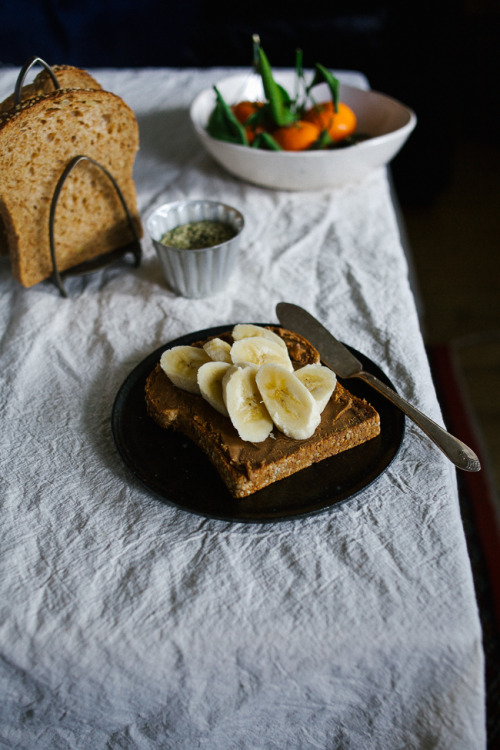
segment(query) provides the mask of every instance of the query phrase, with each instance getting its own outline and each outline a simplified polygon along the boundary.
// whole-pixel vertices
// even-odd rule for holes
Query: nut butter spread
[[[153,411],[157,414],[168,412],[173,418],[172,426],[190,435],[194,429],[199,434],[203,435],[208,445],[216,445],[228,458],[236,470],[248,474],[261,466],[276,462],[293,451],[297,442],[275,429],[267,439],[259,443],[250,443],[240,439],[229,418],[217,413],[201,396],[182,391],[171,383],[158,364],[148,380],[148,399]],[[341,430],[348,427],[352,402],[352,396],[338,383],[334,393],[322,414],[321,422],[313,436],[300,442],[305,446],[316,443],[322,435],[331,433],[332,428]]]
[[[158,364],[148,380],[148,408],[152,414],[167,414],[172,427],[181,431],[191,437],[195,435],[198,443],[201,434],[207,447],[216,446],[227,458],[235,470],[249,476],[262,467],[279,461],[294,451],[297,442],[275,428],[270,436],[260,443],[253,443],[242,440],[233,426],[229,418],[217,413],[201,396],[185,392],[172,384]],[[300,441],[305,447],[309,444],[316,444],[323,434],[331,434],[333,428],[341,430],[348,428],[352,398],[348,391],[338,384],[322,415],[321,421],[313,437]],[[300,336],[279,328],[273,329],[285,339],[291,360],[297,368],[311,362],[319,362],[320,358],[317,350]],[[231,341],[231,333],[219,334],[219,338]],[[193,345],[200,346],[205,343],[200,341]],[[170,426],[166,422],[162,426]]]

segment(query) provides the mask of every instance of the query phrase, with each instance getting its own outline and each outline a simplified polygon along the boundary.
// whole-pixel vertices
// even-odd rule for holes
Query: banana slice
[[[268,413],[256,384],[256,368],[252,366],[242,367],[230,366],[223,379],[222,385],[224,401],[232,423],[242,440],[253,442],[261,442],[267,438],[273,427],[273,423]]]
[[[201,365],[197,372],[197,380],[201,395],[215,409],[227,418],[229,414],[224,402],[223,395],[223,388],[222,384],[223,378],[227,371],[232,365],[228,363],[219,361],[211,361]]]
[[[286,348],[284,349],[281,345],[269,338],[262,336],[250,336],[235,341],[231,348],[231,358],[233,363],[237,365],[244,365],[248,363],[259,366],[268,362],[272,362],[280,365],[292,373],[293,366]]]
[[[319,364],[308,364],[295,371],[295,375],[307,388],[317,403],[320,413],[323,411],[336,387],[337,379],[335,373],[326,366]]]
[[[219,338],[213,338],[202,346],[212,360],[230,363],[232,362],[230,353],[231,349],[231,345],[227,342]]]
[[[200,391],[197,380],[197,373],[199,368],[204,364],[211,361],[209,355],[201,348],[188,345],[179,345],[166,350],[163,353],[160,360],[160,365],[165,373],[172,383],[183,390],[193,393],[199,394]]]
[[[232,334],[234,341],[249,337],[260,336],[274,341],[287,350],[286,342],[277,334],[273,331],[267,328],[253,324],[237,324],[233,327]]]
[[[295,375],[279,365],[272,363],[268,363],[261,366],[256,375],[256,383],[266,407],[276,427],[289,437],[299,440],[307,439],[313,434],[321,419],[320,411],[316,402],[306,387]]]

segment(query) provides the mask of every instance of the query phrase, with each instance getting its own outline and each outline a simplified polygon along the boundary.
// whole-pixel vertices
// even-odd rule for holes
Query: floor
[[[403,215],[413,259],[415,275],[422,309],[422,327],[425,340],[430,344],[451,343],[455,349],[472,410],[487,459],[500,510],[500,372],[500,149],[496,143],[462,136],[458,138],[454,150],[453,164],[449,181],[429,205],[403,206]]]

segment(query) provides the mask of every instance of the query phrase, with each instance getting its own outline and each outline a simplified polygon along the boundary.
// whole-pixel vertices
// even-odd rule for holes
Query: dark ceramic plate
[[[143,360],[127,377],[116,396],[112,414],[112,430],[116,446],[123,461],[137,479],[161,500],[200,515],[226,520],[245,522],[263,522],[283,520],[312,514],[337,506],[365,489],[384,472],[398,453],[404,433],[404,414],[361,380],[351,378],[346,385],[353,394],[368,400],[379,412],[381,420],[381,434],[364,444],[320,462],[275,483],[246,498],[234,499],[203,452],[188,439],[176,432],[159,428],[147,414],[144,396],[145,381],[166,348],[195,342],[231,329],[226,325],[195,332],[181,337],[159,348]],[[392,387],[391,383],[381,370],[366,357],[350,348],[366,369]]]

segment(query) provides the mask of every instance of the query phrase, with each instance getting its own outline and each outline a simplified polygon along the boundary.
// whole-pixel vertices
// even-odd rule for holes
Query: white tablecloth
[[[143,238],[144,261],[138,270],[127,264],[67,283],[69,298],[64,300],[50,281],[26,290],[11,278],[8,260],[0,261],[1,388],[0,393],[0,746],[8,748],[208,749],[417,748],[480,749],[485,745],[483,667],[480,626],[458,505],[454,466],[409,422],[399,455],[377,482],[345,504],[312,517],[262,525],[234,523],[204,518],[162,503],[134,479],[116,452],[109,424],[118,387],[138,362],[163,343],[200,328],[243,321],[272,322],[277,301],[298,301],[340,337],[379,364],[404,395],[437,421],[442,420],[432,385],[385,170],[378,170],[361,183],[313,193],[276,192],[245,184],[224,173],[200,147],[189,125],[188,107],[195,94],[228,72],[220,70],[107,71],[92,71],[104,87],[123,96],[138,116],[141,145],[134,172],[142,217],[164,201],[202,197],[222,199],[244,212],[246,225],[239,264],[227,293],[196,301],[175,296],[166,286],[149,239]],[[13,90],[17,70],[0,70],[0,99]]]

